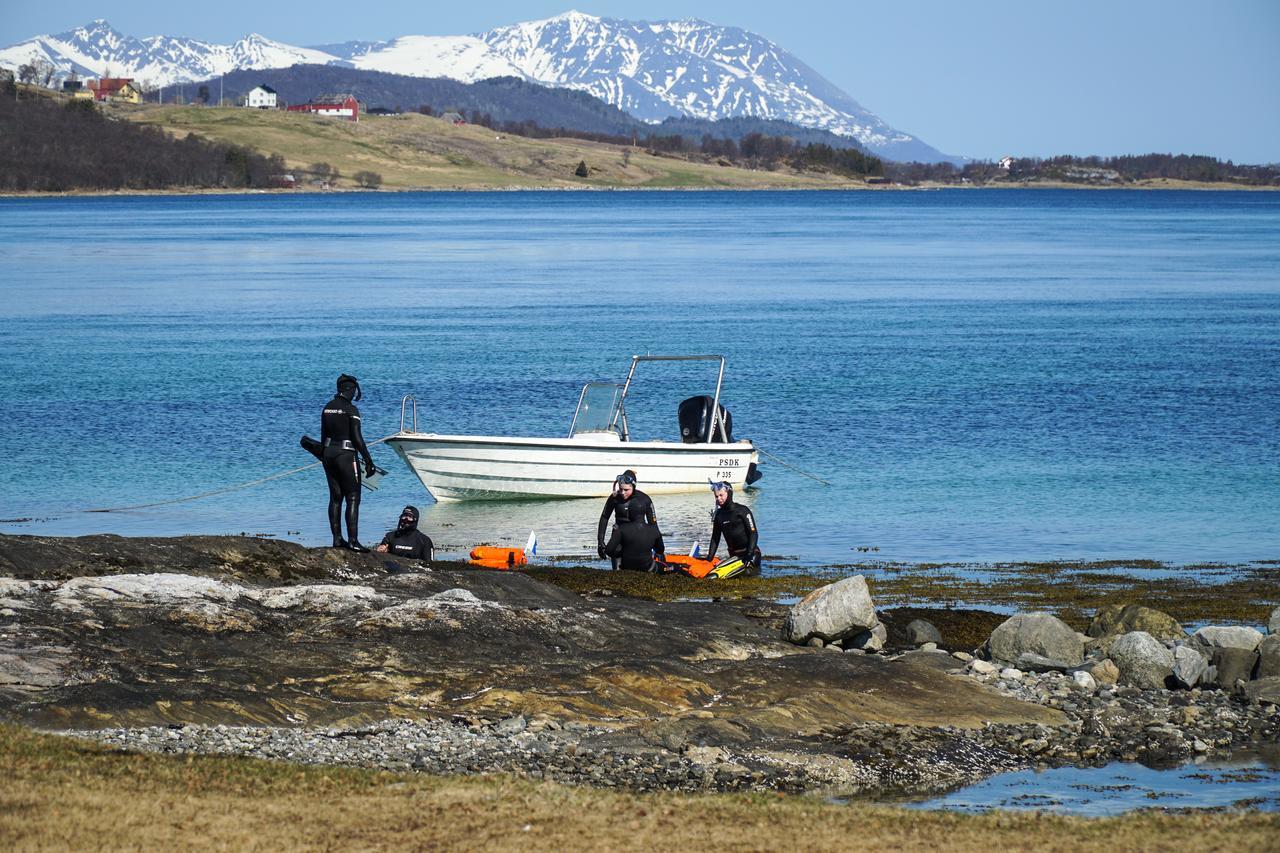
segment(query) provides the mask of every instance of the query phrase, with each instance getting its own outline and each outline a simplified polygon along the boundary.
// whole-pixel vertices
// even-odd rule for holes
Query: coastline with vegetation
[[[488,127],[482,114],[461,125],[437,116],[414,113],[362,117],[358,123],[296,113],[223,107],[95,104],[50,93],[15,90],[16,98],[0,97],[0,125],[11,142],[0,156],[0,195],[28,197],[67,195],[184,194],[251,192],[589,190],[772,190],[1115,189],[1280,190],[1280,167],[1238,167],[1203,157],[1154,155],[1144,158],[1062,158],[954,165],[885,162],[859,152],[754,133],[741,140],[652,136],[638,144],[560,129],[553,132],[530,125],[517,128],[529,135]]]

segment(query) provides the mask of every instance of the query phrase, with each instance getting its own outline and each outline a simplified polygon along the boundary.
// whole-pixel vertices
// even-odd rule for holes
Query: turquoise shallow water
[[[51,199],[1,199],[0,367],[8,381],[7,465],[0,469],[0,531],[34,533],[269,533],[316,544],[327,539],[323,478],[314,471],[225,497],[124,514],[86,515],[73,510],[186,496],[306,463],[297,436],[318,431],[318,412],[340,371],[361,377],[368,436],[394,432],[402,394],[417,394],[421,428],[435,431],[562,435],[583,380],[621,378],[631,353],[721,352],[729,357],[725,396],[739,435],[835,484],[828,488],[766,461],[763,487],[752,494],[765,552],[804,565],[862,558],[948,560],[1150,557],[1180,562],[1280,559],[1280,195],[1271,193],[960,191],[921,193],[439,193]],[[542,553],[588,553],[593,543],[596,502],[434,506],[390,451],[374,452],[393,477],[365,502],[365,539],[373,539],[407,501],[424,505],[424,527],[448,550],[539,534]],[[706,373],[676,371],[638,393],[631,415],[637,434],[675,438],[675,403],[708,387]],[[679,545],[707,535],[710,495],[658,502],[670,538]]]

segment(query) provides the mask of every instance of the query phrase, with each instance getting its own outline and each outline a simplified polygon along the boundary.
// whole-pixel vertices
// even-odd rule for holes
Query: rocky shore
[[[231,537],[46,539],[0,536],[0,720],[86,736],[129,751],[235,754],[293,761],[444,773],[514,772],[528,777],[639,790],[771,790],[866,794],[939,791],[1009,769],[1042,764],[1099,765],[1114,760],[1167,764],[1222,751],[1280,744],[1280,717],[1270,669],[1278,639],[1230,626],[1159,640],[1149,634],[1173,630],[1148,612],[1099,612],[1087,637],[1044,614],[1023,614],[1000,622],[990,612],[973,615],[983,625],[999,622],[982,648],[956,649],[926,620],[876,610],[865,581],[854,577],[822,588],[791,608],[760,600],[663,603],[603,594],[580,595],[524,575],[439,564],[432,570],[391,575],[378,557]],[[948,611],[936,621],[953,626],[965,611]],[[1230,641],[1254,647],[1238,654],[1222,651]]]

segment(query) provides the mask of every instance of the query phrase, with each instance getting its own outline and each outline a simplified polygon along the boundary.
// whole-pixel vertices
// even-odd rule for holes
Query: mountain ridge
[[[957,161],[908,133],[897,130],[795,56],[765,38],[741,28],[688,19],[649,22],[597,17],[572,10],[544,20],[521,22],[470,35],[405,35],[386,41],[356,41],[301,48],[252,33],[226,46],[183,37],[155,36],[139,39],[116,32],[104,18],[62,34],[38,36],[0,50],[0,66],[14,68],[36,60],[50,63],[58,76],[111,74],[133,77],[150,86],[207,79],[234,70],[282,68],[298,64],[332,65],[427,78],[440,77],[469,83],[496,77],[515,77],[546,86],[584,91],[650,124],[675,116],[713,120],[737,117],[773,119],[851,137],[875,155],[894,160]]]

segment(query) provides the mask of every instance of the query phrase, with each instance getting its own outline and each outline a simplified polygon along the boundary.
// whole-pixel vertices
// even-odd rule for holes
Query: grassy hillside
[[[444,120],[415,114],[363,117],[357,123],[296,113],[242,109],[144,106],[118,109],[121,116],[137,122],[161,127],[181,137],[194,132],[213,140],[246,146],[264,153],[282,155],[290,169],[305,170],[311,163],[328,162],[340,172],[339,186],[355,186],[350,176],[362,170],[381,174],[383,189],[436,188],[627,187],[756,188],[855,187],[863,182],[820,173],[766,172],[651,155],[613,145],[569,139],[537,140],[497,133],[480,126],[455,126]],[[586,162],[590,173],[585,179],[573,175],[579,162]]]

